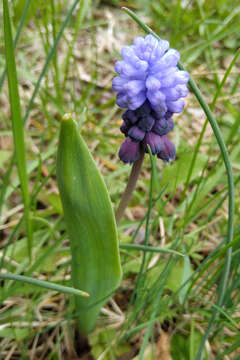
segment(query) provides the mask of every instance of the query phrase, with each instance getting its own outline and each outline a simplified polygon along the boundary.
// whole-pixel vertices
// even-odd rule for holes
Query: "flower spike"
[[[169,49],[169,43],[165,40],[158,40],[150,34],[145,37],[136,37],[132,46],[126,46],[122,49],[121,53],[123,60],[117,61],[115,65],[115,70],[120,75],[113,79],[113,88],[117,93],[117,104],[122,108],[127,108],[122,117],[124,121],[120,128],[126,137],[126,139],[119,152],[120,159],[125,163],[134,163],[138,158],[139,149],[143,148],[146,152],[148,144],[151,148],[152,153],[167,162],[174,160],[176,151],[174,146],[166,136],[174,127],[172,116],[175,113],[180,113],[184,107],[184,102],[182,98],[186,97],[188,93],[187,83],[189,79],[187,71],[179,70],[177,66],[180,56],[179,52],[174,49]]]

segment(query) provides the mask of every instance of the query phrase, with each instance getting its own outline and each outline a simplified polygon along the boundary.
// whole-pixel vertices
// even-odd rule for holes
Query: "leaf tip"
[[[90,298],[90,294],[86,292],[85,293],[84,291],[83,296],[88,298],[89,296]]]
[[[72,114],[70,113],[65,113],[63,116],[62,120],[65,121],[72,120]]]

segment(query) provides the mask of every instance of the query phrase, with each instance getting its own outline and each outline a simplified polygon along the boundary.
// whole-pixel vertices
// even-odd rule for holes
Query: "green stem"
[[[185,197],[186,193],[190,182],[194,166],[195,166],[196,160],[198,153],[200,147],[202,143],[203,137],[205,133],[208,122],[208,119],[206,119],[200,134],[199,139],[195,148],[187,178],[181,198],[182,202]],[[236,53],[231,62],[228,68],[225,73],[224,77],[219,85],[214,97],[210,105],[210,109],[213,110],[217,100],[224,85],[230,73],[233,66],[237,60],[238,57],[240,53],[240,48]],[[238,122],[236,122],[232,129],[232,130],[231,134],[235,134],[235,131],[238,126]],[[228,139],[227,141],[227,145],[229,143]],[[230,134],[229,137],[230,139]]]
[[[140,173],[144,157],[144,151],[145,150],[141,149],[140,156],[138,160],[133,164],[130,176],[125,190],[115,214],[116,219],[116,223],[119,224],[120,221],[129,202],[132,196],[132,194],[134,190]]]
[[[227,173],[228,183],[228,193],[229,197],[228,212],[228,224],[227,239],[227,243],[229,243],[233,240],[234,224],[234,182],[232,169],[231,164],[226,146],[223,139],[221,132],[217,123],[208,105],[205,101],[201,93],[193,79],[190,78],[189,84],[193,91],[198,101],[205,113],[209,121],[212,128],[220,149],[226,169]],[[217,306],[221,307],[223,303],[226,288],[230,270],[231,262],[232,248],[229,248],[227,252],[224,266],[221,279],[218,293]],[[213,308],[212,316],[205,333],[197,356],[197,360],[200,360],[204,349],[205,343],[209,336],[213,325],[216,319],[219,312],[217,308]],[[179,68],[183,70],[183,66],[179,64]]]

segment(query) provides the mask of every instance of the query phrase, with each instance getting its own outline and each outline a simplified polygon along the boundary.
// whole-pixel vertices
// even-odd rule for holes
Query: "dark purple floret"
[[[138,126],[144,131],[147,132],[151,130],[155,122],[155,120],[153,116],[149,115],[144,115],[146,116],[142,116],[138,122]]]
[[[171,147],[171,142],[165,136],[174,126],[173,121],[171,117],[172,113],[170,112],[166,113],[166,116],[159,117],[152,109],[148,100],[138,110],[127,110],[122,116],[124,121],[120,128],[126,137],[126,139],[122,145],[119,154],[121,160],[125,163],[131,163],[137,160],[133,159],[138,159],[140,146],[144,146],[143,147],[147,153],[147,145],[149,145],[153,155],[158,155],[165,161],[170,161],[175,155],[175,147]]]
[[[138,120],[137,114],[135,114],[135,112],[131,110],[128,110],[124,112],[122,116],[122,117],[124,121],[128,121],[133,124]]]
[[[135,142],[130,138],[128,136],[122,144],[119,151],[119,156],[120,160],[124,162],[126,165],[126,163],[130,163],[130,164],[138,160],[140,153],[140,146],[139,142]]]
[[[125,120],[122,125],[120,126],[120,130],[126,137],[128,133],[128,132],[131,127],[131,125],[129,125]]]
[[[169,119],[163,118],[162,119],[155,121],[154,127],[152,129],[153,132],[157,133],[157,134],[162,136],[167,134],[174,128],[174,124],[172,118],[167,118]]]
[[[138,117],[146,116],[147,115],[151,113],[152,109],[150,104],[149,101],[145,101],[143,105],[140,108],[136,109],[136,113]]]
[[[152,154],[154,155],[158,154],[162,149],[163,151],[163,146],[162,137],[152,132],[148,132],[145,137],[144,142],[145,146],[148,145],[150,146]]]
[[[157,155],[158,157],[159,158],[166,162],[170,162],[174,160],[176,155],[176,149],[173,143],[169,140],[167,136],[162,136],[163,148]]]
[[[173,113],[171,111],[167,111],[165,115],[165,118],[168,119],[172,117]]]
[[[142,130],[137,126],[132,126],[128,132],[128,136],[130,136],[133,140],[138,141],[138,142],[143,140],[145,136],[145,132]]]

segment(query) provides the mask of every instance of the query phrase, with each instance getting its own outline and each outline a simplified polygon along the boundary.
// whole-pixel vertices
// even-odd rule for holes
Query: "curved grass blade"
[[[231,164],[226,146],[224,141],[219,127],[212,113],[210,108],[206,102],[201,92],[195,82],[190,75],[189,84],[205,114],[211,126],[219,146],[226,170],[228,179],[228,195],[229,199],[228,208],[228,225],[227,238],[226,242],[231,243],[233,239],[234,227],[233,218],[234,220],[234,182],[232,169]],[[208,326],[203,338],[199,351],[197,355],[197,360],[200,360],[201,358],[205,343],[209,335],[210,335],[211,329],[217,317],[219,311],[218,310],[223,304],[225,290],[226,288],[231,264],[232,248],[229,248],[226,255],[226,258],[218,291],[217,308],[213,308],[212,313],[212,317],[209,322]],[[140,20],[136,15],[136,14],[127,8],[123,7],[122,9],[147,33],[153,34],[158,40],[161,40],[159,36],[155,33]],[[179,62],[178,65],[179,69],[184,70],[184,68]]]
[[[57,178],[63,207],[67,230],[70,238],[71,251],[72,255],[72,279],[74,287],[82,289],[90,294],[90,299],[76,298],[76,312],[81,311],[78,320],[79,331],[83,334],[89,333],[94,327],[98,314],[103,303],[103,300],[97,305],[93,306],[97,301],[106,297],[115,290],[119,283],[121,278],[121,271],[118,246],[115,220],[109,196],[105,184],[88,149],[82,138],[78,133],[76,125],[70,116],[65,116],[61,125],[60,137],[57,158]]]
[[[85,292],[78,289],[73,288],[66,286],[60,285],[46,281],[34,279],[34,278],[26,276],[14,274],[0,274],[0,278],[3,279],[15,280],[18,281],[34,285],[51,290],[66,294],[84,297],[89,297],[89,294]]]

